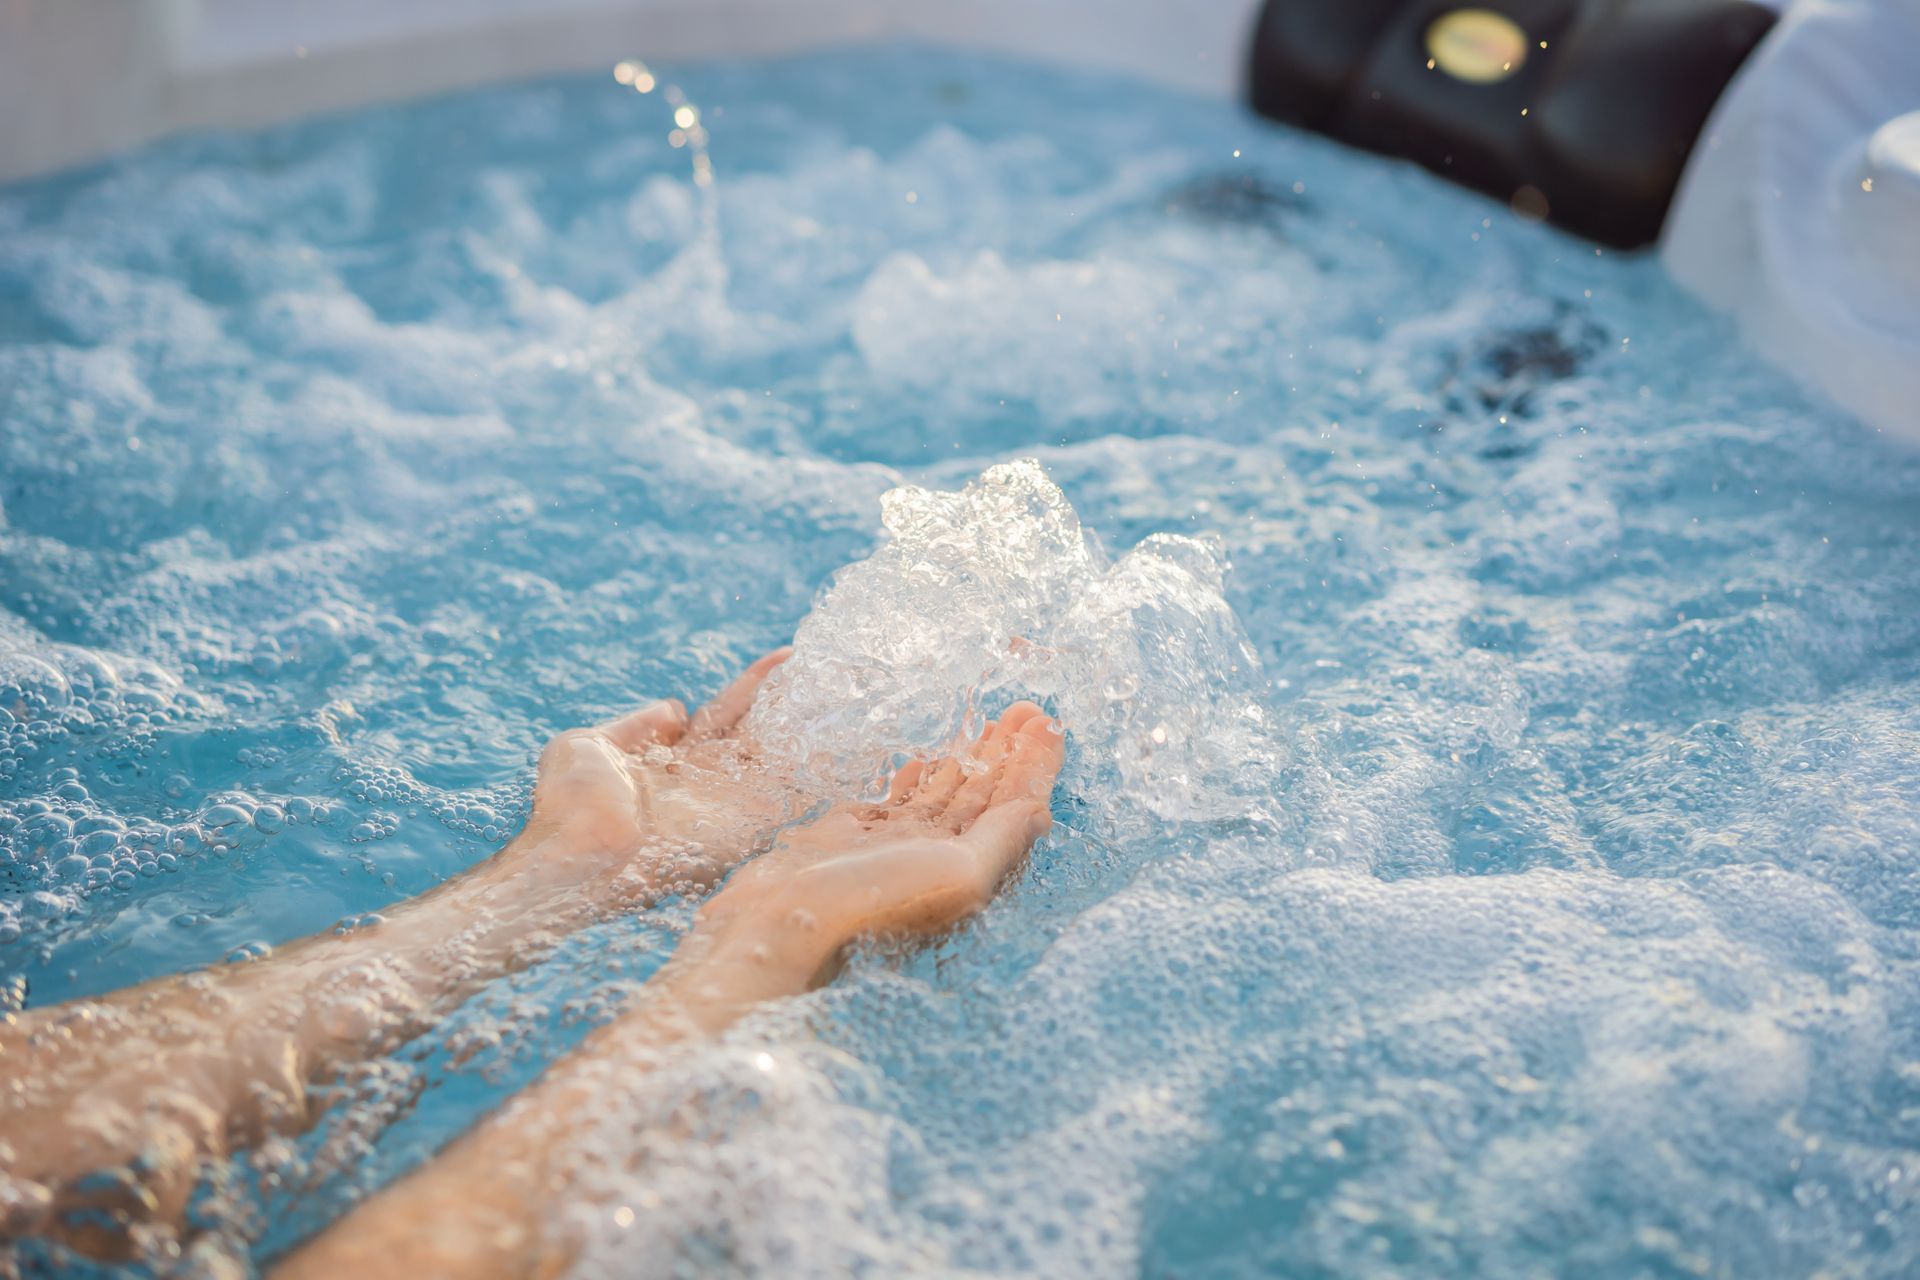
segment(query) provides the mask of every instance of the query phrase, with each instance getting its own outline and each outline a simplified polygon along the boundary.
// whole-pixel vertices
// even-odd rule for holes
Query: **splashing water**
[[[1036,461],[994,466],[957,494],[904,486],[881,498],[884,541],[872,556],[837,573],[796,633],[795,656],[777,672],[752,719],[758,737],[828,794],[881,784],[904,752],[939,753],[979,730],[989,701],[1030,695],[1047,701],[1074,734],[1080,781],[1095,784],[1109,805],[1136,803],[1165,817],[1192,818],[1221,811],[1258,787],[1243,776],[1270,764],[1257,657],[1222,594],[1225,567],[1218,543],[1155,534],[1112,563]]]
[[[581,1275],[1758,1276],[1904,1280],[1920,1267],[1920,462],[1798,393],[1669,287],[1655,264],[1596,252],[1428,177],[1148,85],[967,55],[889,50],[665,70],[528,84],[258,133],[193,137],[0,195],[0,1013],[88,995],[367,920],[491,853],[525,816],[531,761],[547,736],[663,696],[705,697],[760,652],[799,640],[758,725],[794,769],[840,789],[864,788],[897,749],[933,750],[1019,694],[1043,697],[1071,728],[1053,835],[976,925],[922,954],[860,953],[837,982],[608,1095],[602,1167],[553,1230],[582,1246]],[[590,929],[350,1084],[319,1132],[248,1155],[203,1210],[203,1246],[261,1264],[433,1150],[615,1012],[674,944],[689,903]],[[703,188],[654,105],[670,80],[712,135],[715,179]]]

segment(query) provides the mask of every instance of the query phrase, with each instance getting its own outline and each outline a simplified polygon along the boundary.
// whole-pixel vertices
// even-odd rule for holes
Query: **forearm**
[[[827,978],[848,944],[862,937],[934,937],[981,909],[1051,823],[1046,799],[1061,765],[1065,743],[1059,726],[1031,703],[1015,704],[971,747],[972,771],[953,761],[909,765],[896,776],[885,805],[846,804],[784,834],[770,851],[740,869],[697,914],[695,928],[629,1012],[596,1032],[508,1105],[407,1177],[372,1198],[288,1258],[276,1274],[283,1280],[349,1274],[361,1280],[431,1274],[468,1277],[549,1276],[568,1268],[578,1244],[545,1228],[590,1189],[580,1184],[601,1161],[630,1159],[633,1108],[622,1104],[673,1047],[714,1036],[760,1004],[804,991]]]
[[[245,1011],[275,1024],[289,1040],[308,1080],[324,1079],[342,1064],[378,1056],[428,1029],[488,983],[536,962],[563,938],[625,906],[642,905],[661,893],[662,883],[643,868],[624,868],[616,892],[613,872],[592,880],[545,874],[547,861],[572,853],[525,834],[491,858],[422,895],[399,904],[377,921],[342,934],[323,934],[304,939],[269,957],[256,977],[243,970],[234,975],[244,986]]]
[[[352,1274],[364,1280],[385,1276],[513,1277],[556,1274],[572,1260],[569,1242],[549,1237],[543,1228],[571,1198],[597,1123],[637,1081],[674,1048],[717,1035],[757,1005],[809,989],[831,959],[813,939],[759,920],[734,919],[721,926],[697,929],[645,988],[633,1009],[597,1031],[507,1105],[416,1171],[373,1197],[288,1258],[273,1272],[277,1280]]]
[[[112,1230],[69,1231],[61,1223],[62,1210],[92,1209],[89,1220],[177,1220],[202,1161],[274,1133],[303,1128],[314,1116],[307,1087],[349,1063],[379,1055],[426,1029],[488,981],[530,963],[564,934],[659,889],[631,869],[584,882],[559,864],[576,851],[545,846],[536,832],[428,893],[399,905],[377,923],[300,940],[256,961],[156,981],[96,1000],[58,1006],[0,1024],[0,1141],[0,1173],[30,1202],[9,1229],[59,1233],[96,1252],[125,1247]],[[101,1204],[72,1190],[77,1179],[103,1171],[121,1171],[115,1203]]]

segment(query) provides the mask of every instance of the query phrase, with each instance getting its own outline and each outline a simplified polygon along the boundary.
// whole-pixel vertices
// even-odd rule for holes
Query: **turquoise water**
[[[792,685],[768,729],[816,772],[943,736],[962,716],[1031,688],[1067,716],[1072,745],[1054,836],[984,921],[925,955],[862,955],[843,979],[668,1074],[609,1124],[608,1143],[647,1158],[554,1225],[583,1244],[580,1274],[1908,1276],[1920,1251],[1920,459],[1802,396],[1642,262],[1601,254],[1422,175],[1131,81],[891,48],[778,63],[663,67],[649,97],[595,75],[160,147],[0,197],[0,1000],[32,1008],[247,954],[415,894],[494,849],[524,816],[532,755],[549,734],[661,695],[699,696],[800,628]],[[431,1149],[609,1014],[670,948],[689,910],[673,903],[587,933],[398,1054],[315,1134],[248,1158],[200,1209],[203,1228],[260,1261]],[[681,85],[711,135],[712,186],[670,140],[665,84]],[[690,1097],[719,1114],[717,1138],[648,1125]],[[990,666],[1007,636],[1040,630],[1057,663]]]

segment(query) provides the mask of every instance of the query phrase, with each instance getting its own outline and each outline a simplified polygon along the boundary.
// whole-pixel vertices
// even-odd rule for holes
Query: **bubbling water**
[[[1654,262],[1615,261],[1432,179],[1146,85],[965,55],[894,49],[671,70],[713,128],[715,183],[700,189],[640,77],[537,83],[248,135],[193,138],[0,197],[0,1012],[47,1007],[328,929],[351,931],[490,853],[522,820],[539,743],[665,695],[702,699],[775,643],[800,641],[757,725],[823,801],[869,785],[901,750],[937,751],[1019,694],[1041,697],[1070,731],[1052,835],[975,923],[924,952],[860,951],[835,981],[664,1062],[613,1073],[590,1171],[551,1227],[584,1250],[575,1275],[1920,1275],[1920,463],[1784,386],[1666,286]],[[677,900],[586,930],[341,1088],[320,1130],[252,1153],[194,1206],[199,1240],[165,1272],[269,1260],[435,1150],[625,1005],[697,909]]]
[[[835,575],[795,634],[795,655],[774,674],[753,713],[752,729],[771,754],[824,794],[872,788],[884,781],[902,750],[932,754],[952,749],[980,728],[993,705],[1021,695],[1041,699],[1067,724],[1077,748],[1066,779],[1069,790],[1106,801],[1096,811],[1111,818],[1142,809],[1160,818],[1193,819],[1240,811],[1277,755],[1260,700],[1260,661],[1223,594],[1226,563],[1218,544],[1170,534],[1153,535],[1113,561],[1035,460],[993,466],[956,493],[903,485],[881,498],[885,538],[873,554]]]

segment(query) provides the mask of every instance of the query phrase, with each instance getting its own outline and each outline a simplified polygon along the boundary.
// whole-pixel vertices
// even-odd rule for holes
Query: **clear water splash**
[[[1222,593],[1226,562],[1217,544],[1174,535],[1155,535],[1111,560],[1037,461],[1022,460],[992,467],[956,493],[904,485],[881,500],[885,539],[875,553],[837,573],[797,631],[794,658],[780,669],[754,715],[760,739],[827,793],[877,785],[903,752],[938,752],[977,730],[995,707],[1019,695],[1040,698],[1065,722],[1078,748],[1068,784],[1164,817],[1200,817],[1237,803],[1239,773],[1269,764],[1272,748],[1259,698],[1259,661]]]

